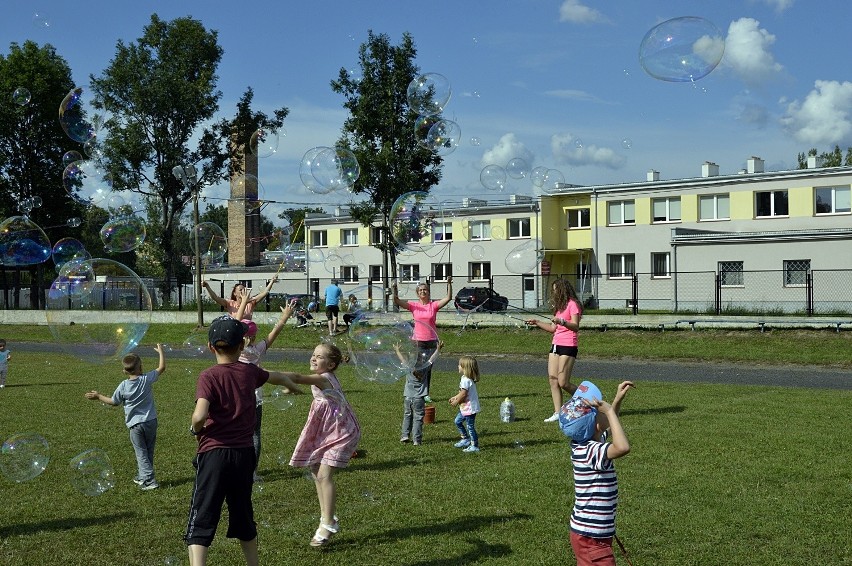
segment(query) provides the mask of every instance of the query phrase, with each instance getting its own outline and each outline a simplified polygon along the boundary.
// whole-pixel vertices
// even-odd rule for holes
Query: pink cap
[[[246,326],[245,336],[252,337],[256,336],[257,330],[257,324],[252,321],[244,318],[241,322]]]

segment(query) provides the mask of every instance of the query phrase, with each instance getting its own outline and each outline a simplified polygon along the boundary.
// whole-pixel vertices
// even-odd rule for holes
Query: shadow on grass
[[[8,383],[4,386],[7,388],[26,388],[35,387],[54,386],[77,385],[83,383],[79,381],[74,382],[34,382],[11,384]]]
[[[638,415],[656,415],[674,413],[680,413],[686,411],[687,406],[672,406],[668,407],[663,407],[643,409],[639,409],[621,410],[621,416]]]
[[[13,536],[26,536],[48,531],[63,531],[97,525],[104,525],[128,520],[137,517],[132,513],[117,513],[119,514],[107,515],[98,517],[74,518],[68,517],[60,519],[51,520],[34,523],[24,523],[0,527],[0,538],[7,538]]]
[[[447,564],[467,564],[478,563],[483,559],[504,557],[512,554],[511,546],[501,544],[488,544],[483,541],[468,539],[465,541],[474,547],[467,552],[458,555],[454,557],[442,556],[440,558],[425,560],[410,563],[406,566],[443,566]]]
[[[514,394],[510,394],[494,395],[484,396],[480,395],[479,398],[480,400],[485,399],[497,399],[501,400],[501,401],[507,397],[511,399],[521,398],[528,397],[532,397],[537,398],[543,396],[537,392],[534,393]]]

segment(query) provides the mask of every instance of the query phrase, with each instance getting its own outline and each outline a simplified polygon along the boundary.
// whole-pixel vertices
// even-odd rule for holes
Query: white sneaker
[[[480,448],[476,446],[472,445],[471,445],[461,450],[466,453],[471,453],[480,452]]]
[[[548,422],[549,423],[558,421],[559,417],[559,416],[558,412],[554,412],[551,416],[545,419],[544,418],[544,422]]]
[[[464,438],[454,444],[454,447],[459,448],[466,448],[470,446],[470,440],[466,438]]]

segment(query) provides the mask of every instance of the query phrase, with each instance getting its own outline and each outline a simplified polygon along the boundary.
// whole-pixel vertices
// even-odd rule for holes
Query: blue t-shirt
[[[339,302],[342,296],[342,291],[337,285],[331,284],[325,290],[325,302],[326,306],[339,306]]]
[[[8,363],[8,358],[11,352],[10,350],[5,350],[0,352],[0,369],[4,369],[7,367]]]
[[[158,418],[154,403],[152,386],[157,380],[159,375],[157,370],[152,370],[133,379],[126,379],[119,384],[112,396],[112,400],[115,404],[124,406],[126,425],[129,428],[137,424],[149,421]]]

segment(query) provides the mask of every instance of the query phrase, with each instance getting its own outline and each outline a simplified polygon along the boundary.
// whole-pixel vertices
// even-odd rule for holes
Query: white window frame
[[[652,252],[651,257],[651,275],[652,279],[671,279],[671,252]],[[658,261],[664,263],[664,268],[661,273],[657,268],[658,266]]]
[[[699,195],[699,222],[703,221],[707,222],[727,220],[730,220],[730,196],[727,192],[722,194],[704,195]],[[713,217],[709,218],[702,217],[702,203],[706,202],[712,198],[713,213]],[[724,202],[728,210],[727,215],[720,215],[720,204]]]
[[[404,282],[420,282],[420,264],[400,264],[398,267],[400,280]]]
[[[452,276],[452,263],[433,263],[432,266],[432,271],[433,281],[438,282],[446,282],[448,278]]]
[[[656,224],[681,222],[682,218],[681,205],[681,197],[661,197],[659,198],[653,198],[651,204],[651,221]],[[656,204],[662,204],[664,208],[664,213],[659,220],[656,211]]]
[[[453,241],[453,237],[452,222],[446,222],[436,221],[433,225],[433,242]]]
[[[607,272],[608,279],[630,279],[635,275],[636,269],[635,254],[631,253],[626,253],[622,254],[607,254]],[[612,268],[617,264],[617,269]]]
[[[469,222],[469,241],[484,241],[492,239],[490,234],[491,230],[490,220],[475,220]]]
[[[371,226],[370,235],[371,241],[371,245],[382,244],[386,242],[386,233],[379,227],[375,226]]]
[[[789,195],[787,189],[781,189],[779,190],[755,191],[754,196],[754,210],[755,218],[766,218],[789,217]],[[758,205],[758,201],[762,195],[769,195],[769,214],[759,214]],[[778,198],[783,194],[785,198],[784,201],[787,207],[787,210],[782,212],[776,210],[779,206]]]
[[[608,225],[610,226],[635,225],[635,200],[622,200],[620,201],[611,201],[607,203]],[[617,211],[617,215],[613,213]]]
[[[343,265],[340,269],[341,278],[344,283],[358,283],[359,279],[358,266],[353,266]]]
[[[512,218],[508,219],[508,229],[509,239],[531,239],[531,223],[530,218],[526,217],[524,218]]]
[[[328,235],[327,230],[311,230],[311,247],[318,248],[324,248],[328,247]]]
[[[830,187],[816,187],[814,190],[814,209],[815,215],[819,216],[852,214],[852,188],[849,186],[832,186]],[[826,212],[820,212],[818,209],[818,200],[821,192],[825,193],[827,190],[829,193],[829,201],[828,205],[830,210]]]
[[[489,281],[491,277],[491,261],[477,261],[468,263],[468,281]],[[476,276],[477,271],[480,273]]]
[[[585,208],[570,209],[566,211],[567,223],[567,227],[569,230],[590,229],[590,223],[591,212],[590,208],[584,207]],[[572,227],[572,219],[577,224]],[[585,213],[585,224],[583,223],[584,219],[584,211]]]
[[[340,231],[341,242],[341,246],[348,246],[346,247],[358,246],[358,228],[342,228]]]

